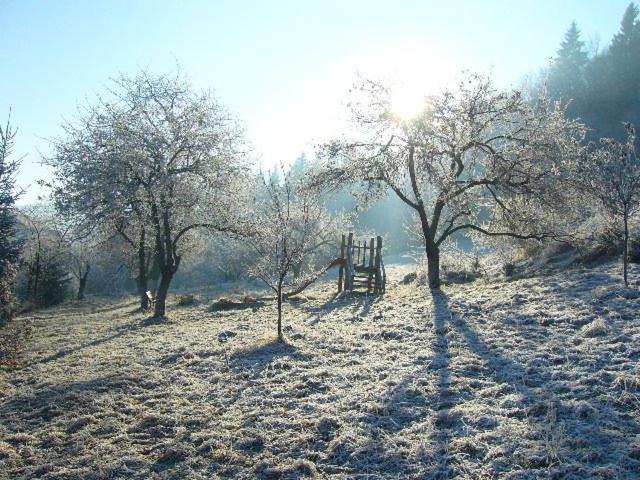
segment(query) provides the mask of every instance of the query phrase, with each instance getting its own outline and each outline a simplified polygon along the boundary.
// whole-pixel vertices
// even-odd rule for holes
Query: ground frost
[[[592,270],[574,270],[560,275],[490,284],[477,283],[447,287],[434,295],[424,288],[397,282],[407,271],[392,271],[392,284],[383,297],[357,295],[332,298],[333,285],[326,284],[309,293],[305,302],[288,303],[285,314],[287,344],[274,343],[274,304],[265,301],[253,309],[211,309],[203,298],[194,305],[172,308],[168,321],[149,321],[130,300],[112,304],[97,301],[45,311],[28,321],[33,329],[20,369],[3,372],[0,405],[0,478],[299,478],[312,476],[375,478],[640,478],[640,314],[638,290],[619,288],[618,265],[604,265]]]

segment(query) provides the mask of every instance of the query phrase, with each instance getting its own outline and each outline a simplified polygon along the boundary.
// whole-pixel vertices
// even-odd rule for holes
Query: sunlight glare
[[[405,121],[415,118],[424,110],[426,97],[437,94],[444,90],[452,80],[459,72],[460,66],[455,63],[452,58],[445,57],[436,52],[423,48],[414,47],[409,43],[395,45],[383,51],[379,51],[367,59],[362,69],[364,75],[388,80],[391,86],[391,111]]]
[[[403,120],[410,120],[418,117],[425,107],[425,102],[426,92],[417,85],[399,84],[392,87],[391,104],[392,113],[399,116]]]

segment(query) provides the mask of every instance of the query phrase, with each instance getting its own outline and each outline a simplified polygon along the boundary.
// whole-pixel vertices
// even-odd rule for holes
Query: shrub
[[[595,247],[597,252],[604,256],[612,256],[621,252],[622,248],[622,236],[620,230],[611,225],[606,225],[595,234]]]
[[[504,275],[508,278],[513,276],[515,272],[515,264],[512,262],[505,262],[503,265],[503,271]]]
[[[196,303],[195,298],[193,294],[188,294],[184,295],[179,295],[177,305],[180,306],[190,306],[195,304]]]
[[[0,330],[0,368],[13,368],[18,366],[21,360],[24,344],[32,334],[33,330],[31,324],[24,321],[13,321]]]
[[[628,258],[630,263],[640,264],[640,237],[636,237],[631,239],[629,247]]]
[[[597,318],[597,319],[588,324],[583,326],[580,331],[581,335],[585,337],[595,337],[605,335],[609,332],[609,327],[605,321],[601,318]]]
[[[57,305],[65,301],[70,296],[70,285],[71,279],[68,273],[60,262],[56,261],[51,261],[43,266],[41,282],[35,297],[35,306],[44,308]]]
[[[0,329],[12,320],[15,307],[15,297],[12,290],[11,280],[13,280],[15,268],[10,269],[6,268],[4,272],[6,276],[0,279]]]
[[[414,283],[417,279],[418,275],[417,272],[411,272],[407,274],[406,274],[400,282],[400,284],[406,285],[409,284]]]

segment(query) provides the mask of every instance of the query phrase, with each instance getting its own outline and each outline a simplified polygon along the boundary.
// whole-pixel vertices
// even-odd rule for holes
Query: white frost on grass
[[[28,344],[23,368],[2,374],[9,388],[0,394],[0,478],[297,478],[317,475],[340,478],[369,475],[373,478],[640,478],[639,299],[634,290],[618,288],[617,265],[605,265],[593,270],[575,270],[552,276],[490,284],[477,283],[447,287],[435,296],[422,287],[397,283],[405,272],[396,269],[385,297],[355,296],[332,299],[333,283],[322,285],[308,294],[305,302],[288,303],[285,313],[286,344],[275,344],[275,306],[270,302],[254,309],[211,311],[206,301],[190,307],[171,308],[170,320],[159,323],[146,320],[132,302],[84,304],[41,312],[33,319],[34,333]]]

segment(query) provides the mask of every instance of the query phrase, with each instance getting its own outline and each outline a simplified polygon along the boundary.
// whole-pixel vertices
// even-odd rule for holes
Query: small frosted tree
[[[622,221],[623,227],[623,279],[625,286],[628,286],[628,261],[629,223],[630,217],[640,208],[640,162],[635,148],[636,134],[634,126],[626,123],[627,137],[626,143],[609,138],[600,139],[599,145],[590,144],[587,150],[587,156],[584,161],[577,164],[578,178],[585,193],[594,196],[600,203],[608,214]]]
[[[319,198],[301,189],[300,182],[294,180],[292,174],[289,170],[281,175],[270,175],[266,178],[262,178],[263,186],[261,194],[265,197],[262,210],[256,218],[253,235],[249,240],[254,247],[257,257],[256,264],[249,270],[252,276],[263,281],[275,293],[277,304],[277,338],[279,342],[284,341],[282,330],[282,311],[283,301],[292,296],[300,293],[315,281],[331,267],[339,263],[337,258],[323,265],[318,264],[313,255],[332,241],[336,241],[340,217],[331,216],[322,204]]]
[[[427,259],[429,288],[440,288],[440,248],[455,232],[475,232],[486,236],[538,239],[557,234],[540,228],[541,222],[528,222],[522,206],[546,202],[547,191],[558,188],[562,163],[578,152],[583,130],[580,124],[566,120],[563,108],[542,98],[532,105],[517,91],[499,91],[486,76],[468,75],[459,84],[457,89],[424,100],[423,110],[413,118],[403,118],[394,112],[392,91],[384,85],[367,80],[355,93],[360,95],[352,104],[352,129],[346,136],[322,146],[319,153],[325,165],[312,182],[318,186],[338,189],[349,184],[366,183],[369,192],[382,193],[390,189],[414,212],[419,223]]]

